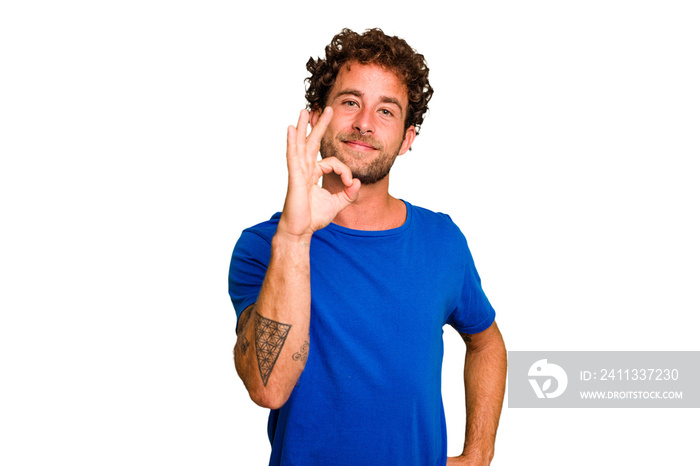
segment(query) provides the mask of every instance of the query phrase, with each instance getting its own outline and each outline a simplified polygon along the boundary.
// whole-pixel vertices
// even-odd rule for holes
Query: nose
[[[372,120],[372,114],[371,110],[365,107],[358,112],[356,118],[354,122],[354,129],[358,131],[363,135],[369,133],[373,133],[374,129],[374,124]]]

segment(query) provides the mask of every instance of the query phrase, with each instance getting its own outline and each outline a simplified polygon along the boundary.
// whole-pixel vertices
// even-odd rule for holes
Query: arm
[[[326,109],[307,138],[309,114],[306,110],[302,111],[297,126],[288,127],[287,143],[288,187],[284,208],[272,243],[270,261],[256,303],[244,310],[239,319],[234,355],[236,369],[255,403],[276,410],[286,402],[304,368],[309,349],[310,291],[310,277],[309,246],[314,231],[324,227],[333,220],[337,213],[356,199],[360,184],[359,180],[353,179],[349,169],[334,157],[317,161],[320,142],[332,116],[332,110]],[[331,194],[317,185],[321,176],[334,172],[339,175],[345,190]]]
[[[495,438],[502,407],[505,389],[507,362],[506,350],[502,336],[495,322],[489,328],[477,334],[470,335],[460,333],[466,344],[467,348],[464,373],[467,417],[467,421],[464,450],[461,456],[448,459],[447,464],[478,465],[489,465],[494,455]]]

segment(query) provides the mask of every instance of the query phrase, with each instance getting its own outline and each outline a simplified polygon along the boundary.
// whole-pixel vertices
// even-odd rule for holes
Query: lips
[[[352,149],[360,151],[372,151],[377,149],[373,146],[369,144],[363,142],[351,140],[347,141],[342,141]]]
[[[361,135],[356,132],[343,132],[338,135],[338,139],[350,149],[359,152],[371,152],[377,150],[381,151],[383,148],[382,144],[371,137],[367,135]]]

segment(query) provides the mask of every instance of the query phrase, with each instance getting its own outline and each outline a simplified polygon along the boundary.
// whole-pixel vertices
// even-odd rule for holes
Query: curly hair
[[[404,40],[395,36],[388,36],[380,28],[367,29],[362,35],[346,28],[336,35],[325,49],[326,59],[311,57],[305,66],[312,75],[305,80],[307,84],[306,97],[310,110],[324,109],[330,91],[342,66],[354,61],[364,64],[376,64],[394,72],[407,85],[408,106],[404,130],[413,125],[418,133],[428,108],[428,103],[434,92],[428,81],[429,69],[426,64],[424,56],[418,53]]]

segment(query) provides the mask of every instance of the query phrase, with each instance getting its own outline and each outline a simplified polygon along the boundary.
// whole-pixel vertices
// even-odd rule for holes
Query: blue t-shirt
[[[448,323],[462,333],[473,334],[486,330],[494,321],[495,313],[484,293],[465,238],[449,216],[407,204],[407,219],[401,227],[382,231],[359,231],[332,224],[314,233],[310,247],[311,308],[310,323],[310,350],[305,368],[287,403],[281,409],[270,411],[268,432],[272,447],[270,465],[444,465],[446,460],[446,428],[441,392],[441,371],[443,352],[442,327]],[[272,238],[275,233],[280,213],[269,220],[244,231],[234,249],[229,276],[229,292],[238,316],[248,306],[255,303],[269,262]]]

